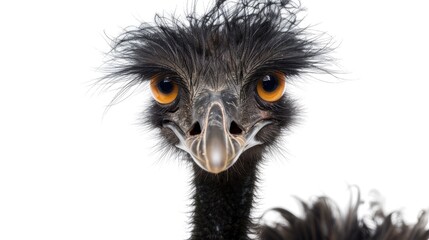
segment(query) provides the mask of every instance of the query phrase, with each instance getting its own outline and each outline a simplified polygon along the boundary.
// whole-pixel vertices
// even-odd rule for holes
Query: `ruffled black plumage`
[[[266,0],[262,1],[248,0],[229,1],[223,0],[217,0],[213,7],[203,14],[198,14],[194,9],[183,19],[173,15],[167,16],[155,15],[154,23],[143,23],[136,27],[130,27],[123,33],[112,41],[112,49],[108,55],[110,59],[107,65],[107,76],[101,81],[110,84],[123,83],[123,88],[119,95],[130,88],[150,79],[155,75],[166,74],[177,76],[187,84],[196,88],[201,78],[213,85],[219,84],[219,73],[227,73],[229,79],[235,80],[234,84],[243,85],[249,84],[249,76],[263,72],[276,70],[286,73],[289,79],[293,76],[308,72],[329,72],[326,68],[327,63],[332,62],[328,53],[332,50],[330,38],[323,39],[324,34],[310,32],[309,28],[300,26],[302,20],[299,16],[302,10],[300,4],[287,0]]]
[[[271,210],[278,213],[281,217],[282,221],[273,225],[264,225],[259,228],[260,240],[425,240],[429,239],[429,231],[426,227],[428,223],[428,212],[422,211],[415,224],[408,225],[400,218],[400,212],[394,212],[387,215],[382,211],[380,205],[376,202],[372,204],[373,213],[371,215],[359,218],[358,211],[361,205],[360,197],[350,206],[348,211],[343,216],[335,203],[330,199],[326,197],[321,197],[309,205],[301,200],[304,216],[300,218],[284,208],[276,208]]]

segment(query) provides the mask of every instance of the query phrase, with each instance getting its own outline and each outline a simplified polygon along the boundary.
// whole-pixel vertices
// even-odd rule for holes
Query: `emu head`
[[[162,137],[169,145],[188,153],[196,164],[206,171],[213,173],[220,173],[240,162],[240,156],[249,152],[249,148],[257,148],[259,152],[276,142],[280,134],[292,121],[295,111],[292,101],[284,94],[288,81],[301,73],[314,68],[320,69],[321,57],[327,48],[316,45],[317,37],[309,37],[304,28],[298,28],[297,14],[299,7],[288,1],[264,1],[242,0],[236,3],[218,1],[212,9],[200,16],[193,12],[188,15],[185,22],[174,17],[170,18],[156,16],[154,24],[143,24],[139,27],[125,32],[115,42],[112,52],[114,67],[109,79],[128,77],[127,87],[147,81],[153,95],[153,103],[147,111],[149,126],[160,129]]]

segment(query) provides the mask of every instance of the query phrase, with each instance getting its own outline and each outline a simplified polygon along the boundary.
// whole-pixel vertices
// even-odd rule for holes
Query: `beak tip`
[[[218,174],[226,170],[224,169],[211,169],[209,172],[213,174]]]

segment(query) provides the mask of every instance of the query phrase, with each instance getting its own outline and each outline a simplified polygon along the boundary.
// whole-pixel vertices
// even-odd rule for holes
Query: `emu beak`
[[[231,133],[230,127],[233,119],[226,113],[228,112],[221,100],[217,97],[214,99],[210,97],[210,101],[205,101],[206,107],[201,108],[204,112],[197,123],[199,128],[197,132],[191,130],[184,134],[174,123],[166,123],[165,126],[171,129],[176,135],[180,141],[177,147],[189,153],[196,164],[206,171],[215,174],[221,173],[231,167],[238,159],[241,154],[246,150],[262,143],[255,139],[255,135],[265,126],[271,122],[266,121],[257,123],[247,131],[241,129],[237,132]]]

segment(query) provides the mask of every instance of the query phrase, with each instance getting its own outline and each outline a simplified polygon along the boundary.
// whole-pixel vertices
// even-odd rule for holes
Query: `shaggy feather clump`
[[[274,225],[266,225],[260,226],[259,232],[261,240],[425,240],[429,239],[429,231],[426,227],[428,223],[428,212],[422,211],[415,225],[407,225],[400,217],[400,212],[393,212],[387,215],[381,210],[382,208],[379,202],[371,203],[373,212],[370,216],[359,218],[358,211],[362,203],[358,195],[356,202],[352,204],[346,214],[342,215],[337,205],[330,199],[326,197],[320,197],[310,205],[302,201],[303,217],[299,217],[285,209],[279,208],[271,209],[280,215],[283,221],[275,223]]]

